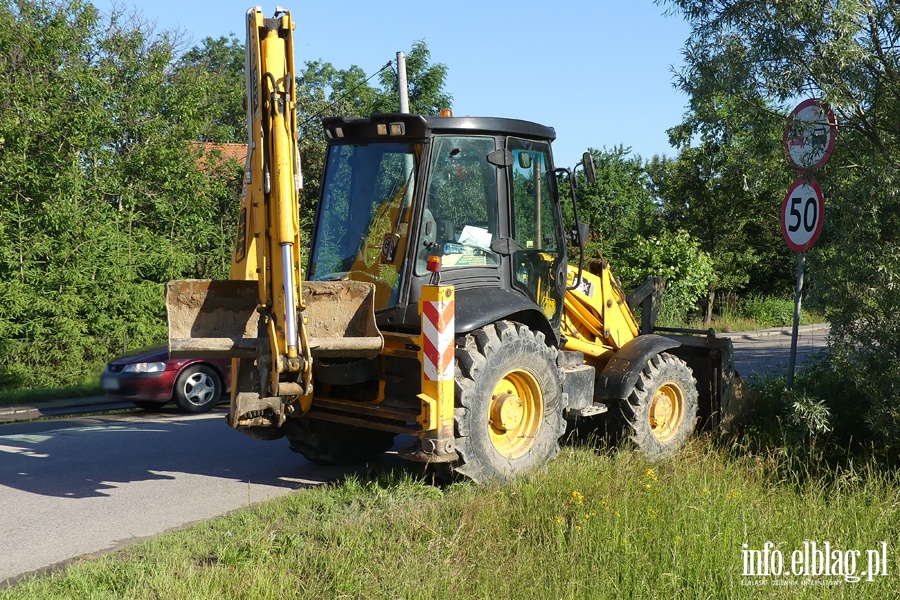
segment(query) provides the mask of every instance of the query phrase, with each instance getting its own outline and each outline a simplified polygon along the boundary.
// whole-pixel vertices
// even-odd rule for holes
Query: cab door
[[[565,251],[560,212],[549,143],[509,137],[506,148],[512,153],[513,161],[509,168],[510,218],[511,235],[518,247],[513,256],[513,285],[524,293],[537,304],[555,329],[558,325],[565,288]]]

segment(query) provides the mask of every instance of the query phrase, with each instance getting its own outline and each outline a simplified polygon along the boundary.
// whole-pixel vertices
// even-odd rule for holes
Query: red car
[[[230,386],[230,359],[170,359],[165,344],[141,349],[116,357],[107,364],[101,376],[101,385],[106,394],[112,397],[133,401],[137,406],[147,409],[159,408],[173,400],[182,410],[193,413],[206,412],[218,404]]]

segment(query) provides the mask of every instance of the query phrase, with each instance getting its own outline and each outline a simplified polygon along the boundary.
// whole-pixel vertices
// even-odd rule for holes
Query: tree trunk
[[[708,327],[711,325],[715,295],[715,290],[709,290],[707,297],[706,308],[704,320],[704,326]]]

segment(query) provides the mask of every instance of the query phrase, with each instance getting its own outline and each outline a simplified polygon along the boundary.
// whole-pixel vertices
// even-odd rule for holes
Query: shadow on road
[[[791,335],[778,335],[769,337],[749,338],[733,338],[735,367],[744,378],[764,378],[788,375]],[[826,332],[822,331],[804,335],[798,339],[796,361],[798,371],[805,365],[827,357]]]
[[[109,495],[105,492],[130,482],[174,479],[177,474],[186,473],[226,479],[257,485],[297,488],[334,480],[351,473],[386,467],[399,460],[387,454],[370,465],[353,468],[317,466],[290,451],[285,439],[267,442],[252,439],[228,427],[221,409],[206,415],[187,417],[176,412],[83,418],[61,421],[34,422],[0,427],[0,485],[42,495],[75,499]]]

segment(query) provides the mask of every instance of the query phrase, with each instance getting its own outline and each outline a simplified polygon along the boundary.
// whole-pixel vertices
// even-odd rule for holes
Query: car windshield
[[[322,196],[308,278],[312,280],[356,280],[376,283],[375,309],[382,309],[396,304],[399,291],[408,241],[411,208],[421,144],[393,142],[335,145],[329,148]]]

